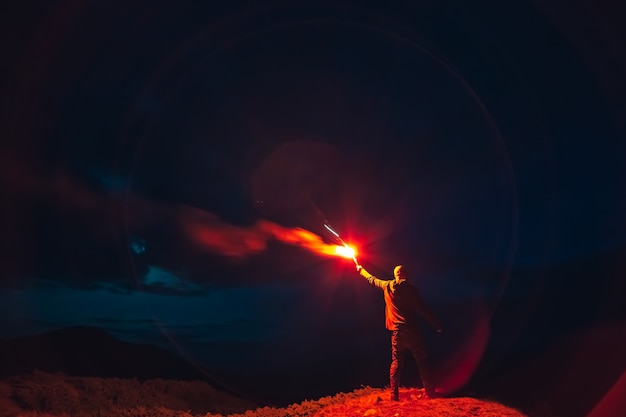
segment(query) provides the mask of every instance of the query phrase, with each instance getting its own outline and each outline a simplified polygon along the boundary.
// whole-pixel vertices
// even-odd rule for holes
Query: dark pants
[[[417,364],[424,388],[429,395],[434,393],[427,363],[427,352],[423,344],[422,339],[418,331],[410,328],[392,331],[391,339],[392,351],[392,359],[390,369],[390,386],[393,392],[397,392],[399,385],[399,380],[404,364],[406,351],[410,351]]]

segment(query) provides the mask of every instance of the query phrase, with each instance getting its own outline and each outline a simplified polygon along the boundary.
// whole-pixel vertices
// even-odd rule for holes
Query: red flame
[[[346,245],[336,245],[325,243],[319,235],[301,228],[287,228],[268,221],[261,221],[257,224],[257,228],[268,234],[275,239],[285,243],[299,246],[316,253],[323,255],[344,257],[350,259],[355,259],[356,251],[353,247]]]
[[[352,247],[347,245],[343,246],[337,245],[335,247],[335,251],[337,255],[346,258],[351,259],[355,259],[356,257],[356,250]]]

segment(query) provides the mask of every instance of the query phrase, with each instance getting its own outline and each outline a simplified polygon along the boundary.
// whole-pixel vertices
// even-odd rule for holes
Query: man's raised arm
[[[356,268],[360,275],[362,276],[371,284],[382,289],[383,288],[387,285],[388,285],[388,281],[382,280],[372,275],[367,271],[360,265],[357,265]]]

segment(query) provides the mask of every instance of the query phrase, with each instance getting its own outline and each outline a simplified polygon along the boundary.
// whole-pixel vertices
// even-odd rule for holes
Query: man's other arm
[[[443,331],[441,323],[437,317],[430,309],[423,300],[415,287],[412,286],[410,287],[413,300],[413,304],[418,314],[419,314],[428,322],[431,327],[439,333]]]

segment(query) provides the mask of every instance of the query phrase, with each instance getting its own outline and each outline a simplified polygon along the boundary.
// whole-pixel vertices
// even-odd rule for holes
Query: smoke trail
[[[259,220],[253,227],[240,227],[221,222],[216,216],[198,209],[187,207],[179,207],[178,212],[178,217],[187,238],[200,249],[220,255],[232,257],[243,257],[261,252],[266,250],[268,242],[273,240],[286,244],[300,247],[316,254],[331,256],[338,256],[335,245],[325,243],[321,236],[301,228],[288,228],[266,220]]]
[[[264,251],[267,247],[268,237],[263,231],[256,227],[245,227],[228,224],[221,221],[217,216],[202,210],[186,206],[178,206],[173,208],[176,212],[174,221],[178,222],[183,234],[183,238],[192,244],[192,248],[207,252],[230,257],[243,257]]]
[[[29,167],[19,155],[9,155],[0,159],[0,186],[18,200],[22,199],[43,203],[44,206],[77,216],[81,218],[82,227],[87,226],[102,239],[117,239],[118,222],[124,219],[125,223],[124,227],[135,233],[143,234],[165,226],[178,231],[178,237],[190,244],[193,249],[228,257],[243,257],[264,252],[267,248],[268,242],[273,241],[300,247],[316,254],[330,256],[340,256],[336,251],[336,245],[325,243],[321,236],[301,228],[290,228],[265,220],[259,220],[254,226],[246,227],[225,223],[212,213],[189,206],[158,202],[133,193],[122,196],[96,190],[81,181],[69,172],[59,168],[46,175],[34,166]]]
[[[263,231],[269,236],[283,243],[299,246],[312,252],[323,255],[337,256],[336,245],[329,244],[325,243],[319,235],[301,228],[287,228],[268,221],[262,220],[257,223],[257,228]]]

